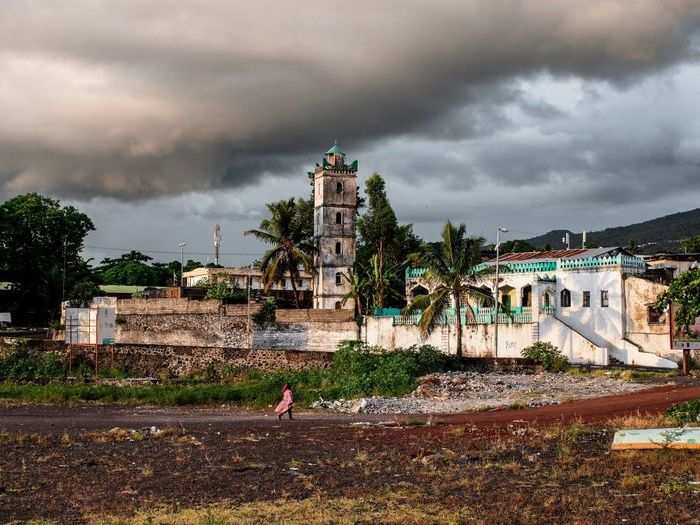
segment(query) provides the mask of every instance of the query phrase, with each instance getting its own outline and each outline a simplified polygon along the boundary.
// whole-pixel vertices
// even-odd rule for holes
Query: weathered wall
[[[399,348],[406,348],[413,345],[428,344],[434,346],[447,354],[455,354],[457,341],[455,328],[451,325],[437,327],[427,338],[422,338],[419,327],[414,325],[392,326],[392,317],[368,317],[363,333],[363,338],[368,344],[393,350]],[[532,324],[500,324],[499,329],[499,346],[497,358],[521,358],[520,351],[532,343]],[[494,325],[481,325],[463,326],[462,338],[463,356],[468,357],[494,357]]]
[[[117,307],[118,314],[115,341],[121,344],[136,344],[205,347],[247,348],[262,349],[334,352],[341,341],[357,339],[358,330],[351,311],[293,309],[276,311],[276,324],[263,328],[257,327],[251,322],[252,336],[249,331],[248,305],[223,305],[218,301],[190,301],[186,299],[154,299],[150,300],[131,300],[119,301]],[[253,306],[249,312],[256,313],[259,307]]]
[[[662,284],[636,277],[627,277],[624,281],[625,299],[626,303],[625,332],[626,338],[644,350],[677,359],[681,353],[671,349],[670,332],[670,320],[666,313],[658,323],[649,322],[648,309],[668,287]]]

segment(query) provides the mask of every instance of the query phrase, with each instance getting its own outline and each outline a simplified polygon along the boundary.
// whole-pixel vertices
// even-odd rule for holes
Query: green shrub
[[[667,414],[675,420],[678,424],[683,425],[693,423],[700,423],[700,398],[675,405],[668,409]]]
[[[62,359],[56,354],[49,352],[42,352],[34,350],[30,350],[25,347],[21,347],[0,360],[0,381],[31,382],[45,383],[54,379],[63,377],[65,372]]]
[[[559,349],[548,342],[539,341],[523,349],[521,352],[522,357],[533,361],[538,364],[542,365],[545,370],[550,371],[565,371],[569,366],[569,361],[559,350]]]
[[[252,316],[252,320],[257,326],[264,327],[270,326],[276,322],[276,303],[274,298],[267,298],[261,307],[259,311]]]

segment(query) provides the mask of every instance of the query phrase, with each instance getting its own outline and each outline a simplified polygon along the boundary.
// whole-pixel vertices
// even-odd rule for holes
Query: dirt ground
[[[263,505],[274,501],[276,510],[305,501],[312,510],[305,523],[496,523],[628,523],[643,524],[700,523],[700,454],[677,450],[609,452],[613,429],[630,424],[669,424],[661,418],[638,418],[636,412],[657,414],[676,401],[700,397],[700,387],[665,387],[651,391],[527,410],[490,412],[431,419],[431,426],[420,426],[415,418],[392,419],[393,425],[378,424],[388,418],[351,418],[318,414],[300,414],[298,420],[281,422],[257,413],[233,415],[222,409],[131,409],[108,407],[8,407],[0,409],[0,524],[40,519],[61,523],[99,523],[102,516],[118,516],[108,523],[128,523],[136,511],[177,513],[184,509],[215,506],[252,511],[256,518],[225,521],[199,520],[192,523],[297,523],[296,518],[266,517]],[[341,501],[348,502],[341,519],[327,513]],[[137,523],[176,523],[147,516]]]

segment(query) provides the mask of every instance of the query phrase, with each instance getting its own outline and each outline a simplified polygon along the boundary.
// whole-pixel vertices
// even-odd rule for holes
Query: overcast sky
[[[593,229],[630,223],[700,206],[700,0],[456,0],[288,1],[138,0],[103,1],[2,0],[0,10],[0,199],[35,190],[73,203],[92,217],[98,229],[88,238],[88,255],[98,258],[134,248],[152,252],[159,259],[173,259],[179,241],[187,241],[191,257],[207,261],[214,223],[222,224],[224,254],[225,264],[242,264],[264,248],[240,233],[260,221],[267,201],[309,193],[306,173],[335,139],[360,166],[361,180],[377,170],[386,178],[389,195],[401,221],[414,223],[417,233],[432,239],[446,219],[467,223],[470,232],[492,238],[497,224],[509,226],[513,238],[529,237],[554,228]]]

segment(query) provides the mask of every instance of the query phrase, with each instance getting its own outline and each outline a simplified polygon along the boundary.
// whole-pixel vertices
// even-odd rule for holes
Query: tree
[[[504,254],[507,253],[521,253],[526,252],[537,251],[537,249],[526,241],[524,240],[509,240],[501,243],[500,248],[500,252]]]
[[[403,306],[403,293],[405,286],[401,270],[405,265],[409,255],[418,251],[422,245],[419,237],[413,232],[412,225],[400,225],[387,196],[385,182],[379,173],[374,173],[365,183],[368,205],[365,213],[357,220],[358,242],[355,273],[364,273],[371,282],[366,292],[366,304],[374,303],[374,307],[386,306],[385,301],[394,306]],[[386,281],[389,285],[378,293],[373,292],[374,287]],[[374,256],[378,256],[378,260],[373,262]],[[374,280],[371,274],[374,270]]]
[[[349,284],[349,290],[342,299],[342,305],[346,304],[348,300],[354,300],[355,308],[355,316],[358,326],[358,340],[360,335],[360,325],[363,314],[362,301],[364,300],[366,291],[368,286],[368,281],[364,275],[356,273],[352,269],[347,273],[342,274],[343,279]]]
[[[0,205],[0,280],[12,282],[17,292],[16,317],[24,322],[43,323],[52,320],[57,316],[60,302],[78,282],[90,277],[90,269],[80,254],[87,234],[95,229],[90,218],[72,206],[61,206],[60,202],[34,193],[28,193],[9,200]]]
[[[637,241],[633,239],[629,239],[627,246],[627,249],[630,253],[635,254],[638,252],[639,246]]]
[[[274,283],[284,279],[287,273],[290,277],[296,305],[300,309],[300,301],[296,283],[300,280],[299,267],[303,267],[308,271],[312,271],[313,265],[312,255],[314,250],[312,240],[308,238],[307,217],[308,211],[304,213],[304,207],[300,208],[293,198],[266,205],[272,217],[262,220],[259,229],[245,231],[243,235],[250,235],[273,247],[264,254],[261,263],[261,268],[266,293]]]
[[[163,286],[169,277],[169,266],[160,265],[158,266],[149,264],[152,258],[140,252],[132,250],[128,253],[124,254],[118,258],[106,258],[102,260],[100,266],[96,268],[96,272],[100,279],[105,284],[129,285],[146,286]]]
[[[419,326],[423,335],[427,335],[440,323],[445,319],[448,308],[454,306],[457,343],[457,356],[462,357],[462,325],[461,314],[463,305],[473,318],[474,312],[469,302],[470,298],[485,298],[489,301],[493,301],[491,294],[476,286],[478,276],[491,270],[476,271],[476,267],[480,262],[480,255],[483,238],[466,237],[466,227],[462,223],[456,228],[449,220],[442,230],[442,242],[427,245],[417,261],[426,268],[424,279],[431,284],[432,290],[428,295],[417,296],[408,307],[408,311],[422,310]]]
[[[690,238],[681,241],[681,248],[684,253],[700,253],[700,235],[697,235]]]
[[[694,335],[691,327],[695,324],[697,318],[700,317],[700,269],[693,269],[681,274],[672,281],[669,287],[657,300],[655,307],[661,309],[665,309],[671,305],[675,306],[675,317],[678,327],[678,333],[683,329],[686,334],[690,336]]]

